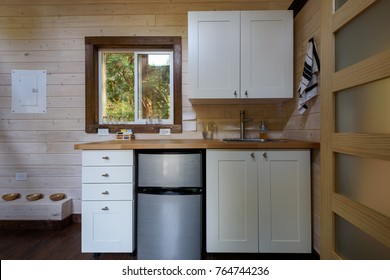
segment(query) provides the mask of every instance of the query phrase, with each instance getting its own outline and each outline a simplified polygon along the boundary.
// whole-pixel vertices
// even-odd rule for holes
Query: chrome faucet
[[[249,119],[245,118],[245,111],[243,110],[241,111],[240,112],[240,139],[245,139],[245,122],[250,121],[252,121],[252,119]]]

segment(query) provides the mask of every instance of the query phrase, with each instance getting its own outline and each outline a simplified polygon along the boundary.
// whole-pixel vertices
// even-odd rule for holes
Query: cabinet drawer
[[[82,184],[82,200],[99,200],[103,201],[108,200],[133,200],[133,184]]]
[[[82,167],[82,183],[133,183],[133,166],[117,166],[113,167],[107,166],[97,166],[95,167],[90,166],[86,167]]]
[[[82,166],[102,166],[123,165],[133,165],[133,150],[123,150],[119,151],[111,150],[95,150],[91,151],[82,151]]]

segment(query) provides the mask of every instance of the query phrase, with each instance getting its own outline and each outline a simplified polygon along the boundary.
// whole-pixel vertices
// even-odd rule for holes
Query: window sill
[[[97,133],[98,129],[104,129],[102,128],[109,129],[109,133],[114,133],[119,132],[123,129],[132,129],[134,134],[135,133],[159,133],[160,128],[161,129],[171,129],[171,133],[182,133],[182,125],[176,124],[169,125],[165,124],[166,125],[160,125],[156,124],[154,125],[150,124],[146,125],[138,124],[122,124],[124,125],[118,124],[102,124],[100,125],[91,125],[87,126],[85,132],[88,133]]]

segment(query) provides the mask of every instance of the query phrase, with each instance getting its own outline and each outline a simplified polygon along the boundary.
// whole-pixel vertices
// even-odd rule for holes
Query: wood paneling
[[[298,95],[297,91],[302,74],[305,56],[308,40],[312,37],[314,37],[319,52],[321,51],[320,46],[320,40],[321,8],[320,10],[321,0],[309,0],[303,8],[297,15],[294,20],[294,90],[294,99],[283,103],[282,109],[284,113],[284,121],[285,125],[283,131],[284,137],[303,140],[307,140],[319,142],[320,118],[320,97],[315,97],[308,103],[309,108],[302,116],[297,112]],[[321,87],[320,85],[319,96],[321,92]],[[319,132],[312,132],[316,130]]]
[[[267,1],[263,0],[192,0],[33,0],[1,0],[0,5],[0,173],[0,194],[21,188],[50,189],[72,195],[74,200],[74,213],[80,213],[81,159],[80,152],[73,149],[75,143],[109,140],[114,138],[85,134],[85,47],[84,36],[182,36],[182,65],[183,111],[196,112],[198,116],[198,122],[205,120],[215,120],[221,124],[220,137],[231,137],[239,134],[239,110],[245,109],[254,122],[249,125],[250,132],[247,136],[257,133],[257,122],[262,119],[268,119],[270,131],[279,136],[283,128],[282,113],[281,106],[232,106],[227,110],[226,106],[209,108],[205,106],[193,107],[188,100],[188,76],[187,11],[192,10],[246,10],[269,9],[287,9],[292,1],[280,0]],[[11,114],[11,73],[12,69],[47,69],[47,114]],[[169,138],[201,138],[201,131],[171,135]],[[28,172],[28,181],[15,181],[15,172]],[[137,138],[159,138],[157,134],[139,134]]]
[[[321,0],[309,0],[294,19],[294,99],[290,101],[283,103],[282,108],[284,113],[283,120],[283,137],[294,139],[319,142],[320,140],[320,126],[321,122],[320,97],[315,97],[308,102],[309,109],[302,115],[297,112],[298,95],[297,91],[303,70],[304,62],[308,40],[313,36],[320,54],[321,50],[321,38],[320,34],[321,20]],[[316,252],[320,254],[320,219],[321,215],[320,210],[321,186],[320,177],[320,154],[319,149],[314,149],[312,155],[312,220],[313,230],[312,234],[313,242],[313,247]],[[322,91],[321,84],[319,87],[319,96]]]
[[[183,14],[190,10],[196,11],[221,10],[259,10],[276,9],[276,7],[287,9],[291,1],[286,1],[278,3],[273,3],[273,1],[204,1],[200,2],[188,1],[177,3],[170,1],[161,1],[157,2],[149,1],[139,1],[131,3],[133,1],[128,1],[125,3],[112,3],[109,1],[104,1],[104,3],[93,3],[85,4],[81,3],[71,4],[52,4],[8,5],[4,5],[0,11],[0,16],[11,16],[15,17],[22,16],[32,17],[37,15],[43,17],[56,15],[67,16],[75,14],[79,16],[108,15],[140,15],[173,14]]]
[[[321,254],[321,258],[326,259],[333,258],[332,254],[333,248],[333,236],[332,232],[333,228],[333,219],[328,213],[330,206],[329,200],[325,200],[324,197],[330,196],[332,189],[326,186],[333,185],[332,179],[334,172],[334,157],[329,148],[331,140],[331,134],[334,130],[334,117],[332,105],[332,94],[330,82],[326,82],[321,85],[321,90],[324,94],[321,95],[321,111],[322,115],[321,126],[321,167],[322,177],[321,181],[322,185],[321,194],[321,241],[320,246]],[[333,11],[330,6],[326,1],[322,1],[321,9],[322,13],[321,38],[322,51],[320,56],[322,61],[324,61],[321,66],[321,81],[330,81],[331,79],[329,73],[334,67],[334,61],[333,57],[334,47],[334,39],[328,35],[330,32],[330,24]]]

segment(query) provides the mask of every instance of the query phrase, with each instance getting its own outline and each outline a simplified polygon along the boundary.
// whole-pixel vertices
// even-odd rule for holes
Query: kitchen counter
[[[75,144],[75,149],[82,150],[126,150],[149,149],[306,149],[319,148],[321,143],[285,139],[282,143],[278,141],[274,142],[257,143],[255,142],[225,142],[221,140],[186,139],[168,139],[162,140],[158,139],[148,140],[143,140],[114,140],[106,141]]]

